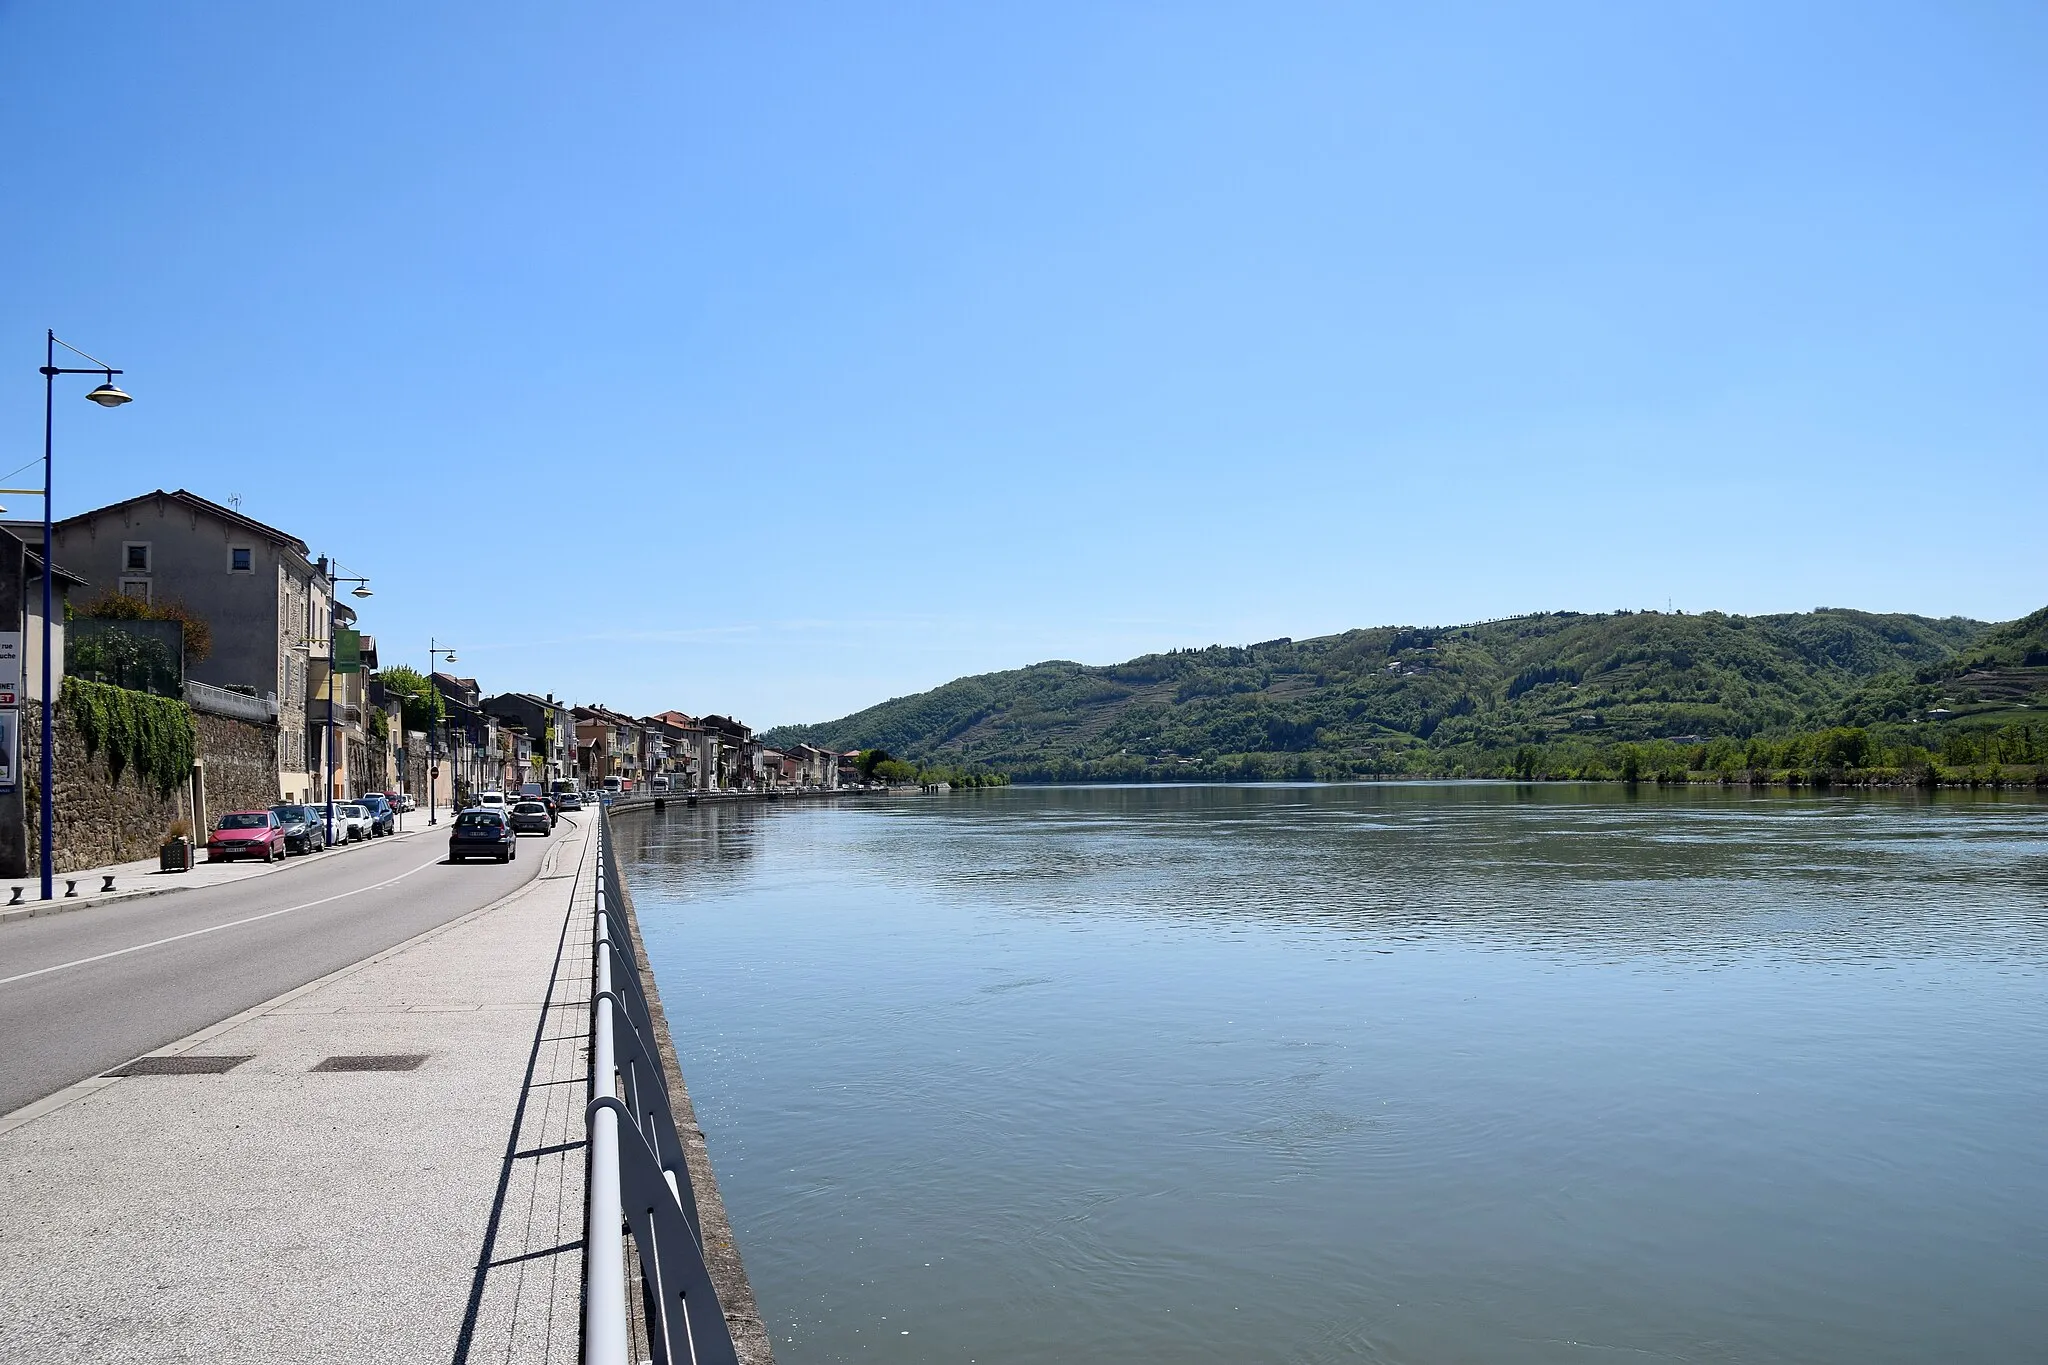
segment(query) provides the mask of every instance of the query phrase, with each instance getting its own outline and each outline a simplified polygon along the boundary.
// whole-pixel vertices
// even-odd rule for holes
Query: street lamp
[[[54,863],[53,722],[54,713],[52,652],[53,582],[52,450],[54,381],[59,374],[102,374],[105,381],[86,395],[91,402],[112,409],[133,400],[112,382],[114,376],[123,372],[56,338],[53,330],[46,329],[46,364],[39,369],[46,379],[46,405],[43,502],[42,580],[40,773],[38,811],[40,891],[42,900],[54,899]],[[59,346],[93,364],[88,368],[56,367],[54,351]],[[34,490],[13,490],[33,495]]]
[[[340,581],[357,584],[350,594],[360,600],[374,596],[365,577],[329,574],[328,660],[325,771],[326,837],[332,840],[334,829],[334,770],[335,724],[334,699],[338,675],[335,651],[336,634],[334,588]]]
[[[428,729],[430,744],[429,777],[428,791],[429,799],[430,825],[438,825],[435,805],[434,782],[439,762],[438,737],[436,729],[430,721]],[[439,646],[437,641],[430,637],[430,666],[427,680],[429,687],[433,687],[432,678],[438,664],[445,658],[445,662],[452,665],[458,660],[455,647]]]

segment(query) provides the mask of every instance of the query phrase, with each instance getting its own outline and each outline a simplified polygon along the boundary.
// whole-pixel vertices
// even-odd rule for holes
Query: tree
[[[1829,768],[1855,768],[1864,766],[1870,754],[1870,744],[1867,732],[1860,728],[1838,728],[1823,731],[1815,740],[1816,761]]]
[[[446,715],[443,700],[438,689],[427,678],[408,666],[396,665],[379,671],[379,678],[386,690],[400,698],[405,728],[409,731],[428,731]]]
[[[861,750],[857,762],[858,769],[864,780],[872,780],[878,765],[890,761],[892,756],[885,749],[877,748]]]
[[[1619,774],[1622,781],[1634,785],[1640,780],[1643,770],[1643,759],[1641,751],[1634,745],[1623,745],[1619,753]]]

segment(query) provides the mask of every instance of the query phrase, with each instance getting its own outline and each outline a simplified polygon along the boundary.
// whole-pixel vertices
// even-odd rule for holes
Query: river
[[[2048,804],[2032,796],[1812,795],[1503,784],[1008,789],[937,796],[723,804],[620,819],[618,837],[680,1053],[745,1260],[781,1362],[1406,1362],[2005,1362],[2048,1359]]]

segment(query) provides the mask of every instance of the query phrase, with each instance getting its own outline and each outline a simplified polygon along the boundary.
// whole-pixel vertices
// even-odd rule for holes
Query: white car
[[[493,811],[502,817],[509,817],[510,806],[504,793],[500,791],[486,791],[478,794],[472,804],[472,808],[479,808]]]
[[[351,803],[336,803],[333,808],[333,823],[328,833],[331,846],[371,838],[374,827],[374,818],[367,807]]]

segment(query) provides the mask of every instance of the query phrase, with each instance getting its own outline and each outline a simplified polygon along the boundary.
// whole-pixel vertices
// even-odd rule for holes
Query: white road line
[[[426,868],[438,865],[442,860],[438,857],[381,882],[334,895],[236,920],[21,973],[0,979],[0,986],[161,946],[222,930],[234,928],[340,900],[356,895],[389,887]]]

